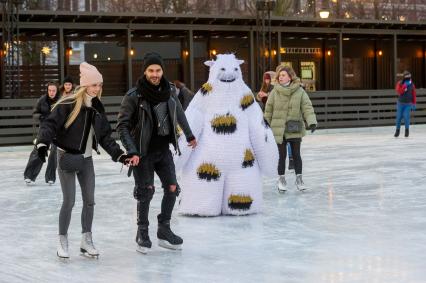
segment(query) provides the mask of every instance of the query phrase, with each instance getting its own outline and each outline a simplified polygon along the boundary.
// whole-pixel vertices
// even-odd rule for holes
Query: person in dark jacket
[[[47,85],[47,93],[39,98],[35,107],[33,114],[34,119],[39,119],[40,126],[50,113],[52,106],[57,102],[58,98],[58,85],[54,82],[49,82]],[[24,173],[24,180],[28,186],[29,185],[34,183],[42,168],[43,163],[38,157],[38,152],[35,146],[31,153],[27,164]],[[56,146],[52,145],[50,148],[50,152],[47,166],[45,174],[45,182],[51,185],[55,183],[56,179],[56,169],[57,165],[56,150]]]
[[[72,209],[74,205],[76,189],[75,178],[77,178],[81,187],[83,202],[81,222],[82,226],[82,238],[80,249],[83,254],[94,256],[98,256],[100,252],[94,247],[91,232],[94,210],[94,204],[95,176],[92,157],[92,147],[99,155],[98,144],[102,146],[114,161],[119,161],[125,164],[130,157],[123,153],[116,141],[111,136],[112,130],[105,114],[104,108],[100,100],[103,80],[102,76],[95,67],[83,61],[80,65],[80,88],[72,95],[62,97],[53,108],[51,114],[46,118],[39,131],[37,147],[40,159],[44,161],[48,146],[53,142],[58,148],[58,173],[63,195],[63,201],[59,217],[59,242],[57,255],[62,258],[69,258],[67,233],[70,222]]]
[[[263,112],[264,112],[266,103],[269,95],[274,87],[274,83],[273,80],[276,74],[276,73],[272,71],[264,72],[263,79],[260,91],[257,93],[256,98]]]
[[[405,137],[409,137],[410,116],[410,112],[415,110],[416,102],[416,89],[414,84],[411,78],[411,73],[407,71],[404,71],[402,80],[397,82],[396,87],[396,91],[398,95],[397,106],[396,125],[396,129],[394,137],[398,137],[400,133],[401,122],[404,118],[405,128]]]
[[[62,84],[59,89],[59,91],[61,95],[61,97],[70,95],[73,93],[74,87],[73,79],[70,76],[66,76]]]
[[[181,104],[184,111],[186,110],[189,104],[194,96],[194,94],[191,90],[186,87],[186,85],[178,80],[176,80],[173,82],[176,87],[176,94]]]
[[[157,216],[158,222],[157,236],[159,240],[159,245],[166,248],[179,249],[184,241],[170,230],[170,221],[175,202],[180,190],[176,180],[175,167],[169,146],[171,142],[178,153],[180,153],[177,141],[178,124],[182,128],[190,147],[195,148],[196,140],[191,131],[180,103],[174,92],[173,88],[163,75],[164,64],[160,55],[156,53],[149,53],[144,56],[143,75],[137,82],[137,86],[129,90],[123,99],[118,117],[117,130],[121,140],[129,155],[134,155],[129,164],[136,166],[132,168],[135,182],[134,197],[137,201],[138,229],[136,237],[137,251],[146,253],[152,245],[149,237],[148,228],[149,224],[148,217],[150,202],[154,194],[154,171],[158,175],[162,183],[164,193],[161,205],[161,213]]]

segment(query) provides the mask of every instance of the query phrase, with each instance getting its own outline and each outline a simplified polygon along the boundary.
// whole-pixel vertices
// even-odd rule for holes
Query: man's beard
[[[155,85],[159,85],[161,80],[161,79],[160,77],[149,77],[147,79],[151,84]],[[154,79],[154,78],[155,78],[155,82]]]

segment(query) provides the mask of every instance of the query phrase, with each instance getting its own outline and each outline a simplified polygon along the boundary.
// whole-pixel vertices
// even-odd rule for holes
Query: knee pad
[[[150,201],[153,197],[155,191],[155,187],[154,186],[150,187],[144,186],[136,186],[135,185],[133,194],[135,199],[139,201],[143,201],[146,200]]]

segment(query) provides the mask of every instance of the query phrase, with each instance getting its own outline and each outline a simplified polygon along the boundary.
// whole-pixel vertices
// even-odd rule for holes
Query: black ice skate
[[[183,239],[173,233],[170,228],[170,221],[165,221],[163,222],[158,224],[157,236],[159,241],[158,242],[159,246],[170,249],[176,250],[180,250],[183,243]]]
[[[400,129],[396,129],[394,136],[394,137],[398,137],[400,133]]]
[[[152,243],[149,237],[148,229],[148,225],[140,225],[137,232],[136,239],[138,246],[136,250],[141,253],[146,254],[151,247],[152,247]]]
[[[405,134],[404,135],[405,137],[409,137],[409,129],[405,129]]]

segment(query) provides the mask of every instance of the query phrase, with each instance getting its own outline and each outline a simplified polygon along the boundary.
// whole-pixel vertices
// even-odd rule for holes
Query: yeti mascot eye
[[[235,54],[218,54],[216,61],[213,60],[207,61],[203,64],[210,67],[209,81],[212,82],[217,80],[224,83],[230,83],[242,78],[242,74],[241,72],[240,65],[245,61],[236,59]]]

